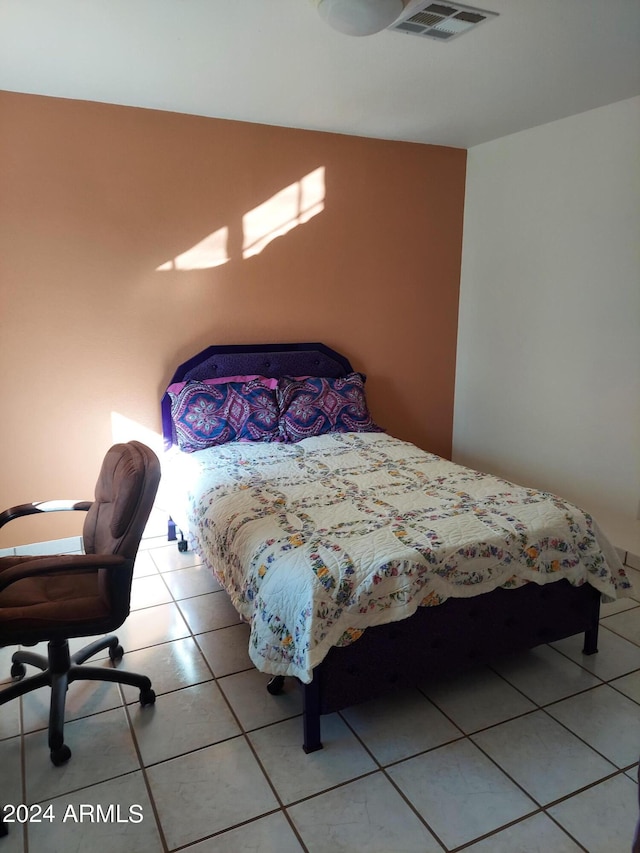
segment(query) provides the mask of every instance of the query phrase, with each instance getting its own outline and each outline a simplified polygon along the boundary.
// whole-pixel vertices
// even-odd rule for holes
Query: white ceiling
[[[144,107],[278,125],[376,137],[466,147],[640,94],[640,0],[480,0],[477,6],[499,13],[499,17],[447,43],[387,31],[358,39],[330,30],[308,0],[0,0],[0,89]]]

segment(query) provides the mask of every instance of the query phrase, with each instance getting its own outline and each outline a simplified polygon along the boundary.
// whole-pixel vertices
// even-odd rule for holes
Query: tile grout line
[[[392,786],[401,798],[410,809],[420,822],[435,839],[445,851],[449,850],[445,843],[430,825],[427,820],[418,810],[389,774],[386,771],[387,767],[409,760],[432,750],[427,750],[423,752],[414,754],[406,758],[388,765],[382,765],[375,755],[346,717],[341,712],[337,712],[342,720],[376,764],[378,769],[367,775],[373,775],[374,773],[381,772],[383,776]],[[446,743],[454,743],[462,739],[460,737]],[[454,726],[460,730],[454,722]]]
[[[131,717],[129,706],[127,704],[122,684],[118,684],[118,686],[128,725],[129,732],[133,742],[140,769],[153,814],[156,827],[164,853],[168,853],[169,848],[154,797],[152,791],[146,768]]]
[[[256,751],[249,737],[249,733],[242,724],[224,690],[218,682],[218,679],[213,670],[197,639],[198,634],[193,631],[182,610],[180,610],[190,632],[190,636],[202,657],[207,668],[210,673],[215,684],[241,733],[225,740],[230,740],[240,736],[243,738],[261,771],[278,804],[278,809],[263,814],[224,829],[208,837],[216,837],[223,833],[231,831],[235,828],[252,823],[274,813],[282,813],[302,848],[303,853],[309,853],[308,848],[304,843],[286,810],[286,808]],[[169,590],[173,597],[173,592]],[[224,630],[220,628],[215,630]]]

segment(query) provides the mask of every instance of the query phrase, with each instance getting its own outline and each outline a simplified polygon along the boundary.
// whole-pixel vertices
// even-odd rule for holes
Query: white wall
[[[617,546],[640,553],[640,531],[636,520],[640,499],[640,98],[633,98],[475,147],[468,154],[454,421],[454,458],[459,462],[557,493],[592,511]]]

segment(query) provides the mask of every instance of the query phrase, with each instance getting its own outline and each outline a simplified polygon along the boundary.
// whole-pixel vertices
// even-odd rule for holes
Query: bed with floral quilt
[[[277,693],[287,675],[297,678],[304,691],[304,749],[309,752],[321,747],[320,716],[404,685],[435,678],[510,652],[585,632],[585,653],[596,652],[599,604],[630,593],[630,585],[616,552],[587,513],[559,497],[460,466],[381,431],[367,410],[363,376],[353,372],[348,360],[319,343],[260,347],[212,347],[178,368],[162,404],[167,451],[164,468],[164,492],[171,495],[171,518],[223,586],[240,616],[250,624],[249,655],[258,669],[273,676],[270,689]]]

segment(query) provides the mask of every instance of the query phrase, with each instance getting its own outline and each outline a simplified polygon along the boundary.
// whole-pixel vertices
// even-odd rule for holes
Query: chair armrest
[[[92,501],[52,500],[24,504],[12,507],[0,513],[0,528],[9,522],[15,519],[23,516],[45,512],[68,511],[74,510],[87,511],[92,506]]]
[[[106,554],[89,554],[87,555],[58,555],[27,560],[0,571],[0,592],[11,584],[27,578],[45,575],[104,568],[109,569],[116,569],[131,566],[131,560],[120,555]]]

